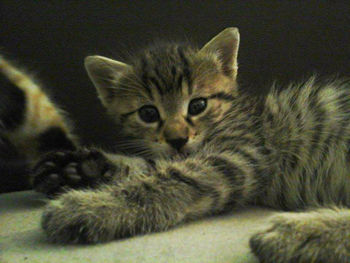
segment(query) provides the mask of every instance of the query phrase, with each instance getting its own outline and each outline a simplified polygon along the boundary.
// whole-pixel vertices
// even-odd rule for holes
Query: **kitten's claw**
[[[52,152],[47,154],[36,166],[33,170],[33,186],[36,191],[44,193],[49,196],[51,196],[70,188],[91,187],[103,182],[107,182],[113,174],[113,167],[103,155],[103,154],[95,150],[88,150],[84,149],[84,150],[61,152]]]

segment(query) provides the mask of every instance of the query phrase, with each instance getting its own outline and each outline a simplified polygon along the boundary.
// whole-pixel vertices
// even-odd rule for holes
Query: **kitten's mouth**
[[[190,152],[179,152],[178,155],[180,158],[185,158],[189,156]]]
[[[154,151],[155,156],[160,157],[173,159],[177,159],[180,158],[180,159],[188,157],[188,156],[196,150],[196,145],[187,145],[182,148],[179,150],[173,148],[168,145],[161,145],[163,146],[162,148],[158,147],[155,147],[153,153]]]
[[[182,149],[178,150],[172,149],[170,155],[173,158],[186,158],[188,155],[189,157],[190,151],[191,153],[190,149],[185,148],[187,149]]]

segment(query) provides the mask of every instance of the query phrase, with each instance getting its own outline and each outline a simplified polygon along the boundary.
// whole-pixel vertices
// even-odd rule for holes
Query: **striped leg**
[[[141,170],[124,180],[114,183],[103,185],[94,190],[74,190],[64,194],[49,204],[43,216],[42,226],[51,240],[58,242],[100,242],[122,237],[156,231],[162,231],[179,224],[185,221],[220,212],[229,207],[242,205],[252,198],[256,190],[256,174],[248,159],[239,153],[235,154],[221,153],[203,157],[196,157],[177,162],[159,161],[150,169],[141,175]],[[134,171],[138,163],[129,164],[130,169]]]
[[[261,262],[281,263],[304,262],[337,262],[341,263],[350,262],[350,209],[328,209],[324,208],[308,212],[296,213],[284,213],[275,217],[269,228],[253,236],[250,241],[250,245],[252,250]]]

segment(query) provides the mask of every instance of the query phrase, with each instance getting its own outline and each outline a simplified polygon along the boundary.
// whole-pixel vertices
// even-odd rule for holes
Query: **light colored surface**
[[[150,262],[154,263],[189,262],[193,263],[200,262],[237,262],[252,263],[257,261],[249,251],[248,244],[249,236],[257,230],[265,225],[268,217],[274,212],[259,208],[253,208],[218,217],[209,218],[181,226],[166,232],[152,234],[121,240],[117,240],[109,243],[97,245],[57,245],[48,243],[39,225],[41,213],[46,201],[44,197],[33,192],[29,191],[0,195],[0,263],[6,263],[33,262],[37,263],[80,262],[108,263],[131,262]]]

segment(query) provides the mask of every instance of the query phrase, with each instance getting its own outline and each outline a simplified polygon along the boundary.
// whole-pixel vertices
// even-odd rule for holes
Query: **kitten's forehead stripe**
[[[158,80],[158,79],[152,76],[153,77],[149,77],[148,80],[152,83],[153,83],[157,90],[160,95],[163,96],[164,94],[161,83]]]
[[[182,89],[181,90],[183,79],[183,75],[180,75],[178,78],[177,82],[177,86],[181,91]]]
[[[172,75],[172,80],[174,84],[176,80],[177,71],[175,65],[172,65],[171,71]]]
[[[164,79],[164,75],[161,74],[159,70],[160,65],[156,65],[158,66],[154,68],[154,69],[156,76],[160,81],[162,85],[159,87],[165,87],[167,91],[168,88],[169,90],[169,86],[165,78]],[[163,95],[163,91],[159,92]]]
[[[147,68],[148,68],[147,64],[147,60],[145,58],[141,58],[141,62],[142,78],[143,85],[142,85],[151,99],[152,100],[154,100],[154,98],[151,90],[149,85],[148,84],[148,79]]]
[[[188,93],[191,95],[193,91],[192,88],[191,74],[190,67],[189,63],[186,57],[185,56],[183,48],[180,45],[177,50],[180,57],[182,61],[183,65],[183,72],[184,76],[188,83]]]

